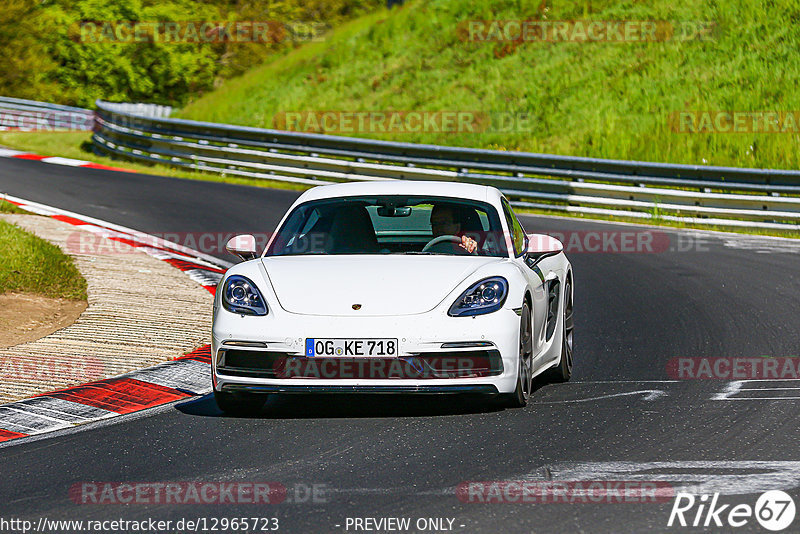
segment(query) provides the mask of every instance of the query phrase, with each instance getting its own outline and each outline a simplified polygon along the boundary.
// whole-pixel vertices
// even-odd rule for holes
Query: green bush
[[[212,88],[222,79],[237,75],[283,50],[300,44],[295,40],[280,37],[268,43],[215,42],[192,42],[170,43],[129,39],[121,42],[91,41],[98,33],[86,31],[90,22],[102,29],[102,22],[214,22],[235,21],[322,22],[333,25],[379,5],[375,0],[292,0],[257,2],[173,0],[117,0],[113,2],[102,0],[7,0],[0,13],[0,44],[6,64],[0,71],[0,95],[11,96],[89,107],[99,98],[114,101],[141,101],[178,106]]]

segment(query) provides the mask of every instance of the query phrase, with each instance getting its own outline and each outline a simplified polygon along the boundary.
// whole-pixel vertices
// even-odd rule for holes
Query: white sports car
[[[383,181],[315,187],[301,195],[283,218],[262,254],[257,254],[253,235],[236,236],[228,244],[228,250],[245,260],[229,269],[217,287],[213,312],[212,371],[214,395],[219,408],[231,414],[260,410],[267,393],[371,392],[376,393],[479,393],[502,397],[512,406],[526,405],[534,377],[546,372],[551,380],[566,381],[571,377],[573,356],[573,273],[560,242],[546,235],[526,234],[505,197],[494,187],[455,183]]]

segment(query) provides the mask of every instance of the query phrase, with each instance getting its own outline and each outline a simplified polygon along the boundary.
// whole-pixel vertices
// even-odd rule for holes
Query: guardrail
[[[0,131],[38,131],[61,130],[81,130],[88,131],[93,129],[94,121],[94,112],[87,109],[7,97],[0,97]]]
[[[107,108],[118,112],[123,113],[154,118],[168,118],[173,110],[172,106],[144,103],[110,103],[106,102],[104,104]]]
[[[94,129],[94,120],[95,112],[88,109],[8,97],[0,97],[0,131],[17,131],[78,130],[89,131]],[[142,103],[108,103],[109,108],[122,113],[155,118],[168,118],[174,108],[170,106]]]
[[[800,171],[681,165],[562,156],[403,143],[245,127],[168,118],[134,113],[124,106],[98,101],[93,139],[95,150],[102,154],[227,175],[318,185],[335,182],[394,179],[447,180],[493,185],[502,190],[515,206],[563,212],[691,222],[697,224],[800,230]]]

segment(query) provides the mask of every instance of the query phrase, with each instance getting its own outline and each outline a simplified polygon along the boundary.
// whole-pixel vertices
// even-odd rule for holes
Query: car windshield
[[[507,257],[507,249],[497,211],[487,203],[452,198],[404,196],[373,196],[369,197],[350,197],[310,201],[295,208],[278,231],[265,255],[270,256],[297,255],[394,254],[469,255],[474,249],[473,255]]]

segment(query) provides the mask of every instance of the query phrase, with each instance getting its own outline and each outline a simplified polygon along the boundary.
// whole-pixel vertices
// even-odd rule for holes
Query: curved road
[[[463,503],[453,490],[467,481],[654,481],[678,491],[721,492],[719,503],[752,505],[765,489],[784,489],[800,504],[800,436],[796,392],[792,383],[774,381],[737,383],[722,379],[674,380],[667,367],[672,358],[728,358],[800,356],[800,247],[776,240],[666,231],[655,240],[669,245],[654,253],[570,253],[576,278],[576,368],[571,383],[540,386],[525,409],[501,410],[470,400],[366,397],[289,397],[270,400],[259,418],[224,418],[207,397],[64,432],[0,448],[0,518],[55,519],[149,519],[278,517],[281,532],[384,532],[388,530],[356,530],[353,518],[409,517],[413,524],[420,518],[444,518],[454,532],[634,532],[666,530],[673,499],[655,503]],[[51,165],[42,162],[0,159],[0,191],[149,232],[269,232],[298,192],[292,192]],[[67,493],[74,484],[88,481],[129,482],[278,482],[289,488],[289,502],[271,505],[75,504]],[[639,232],[639,227],[543,217],[523,217],[527,231],[559,231],[588,244],[587,232]],[[737,531],[764,531],[753,518]],[[317,485],[316,501],[303,498],[310,486]],[[685,518],[693,521],[696,507]]]

